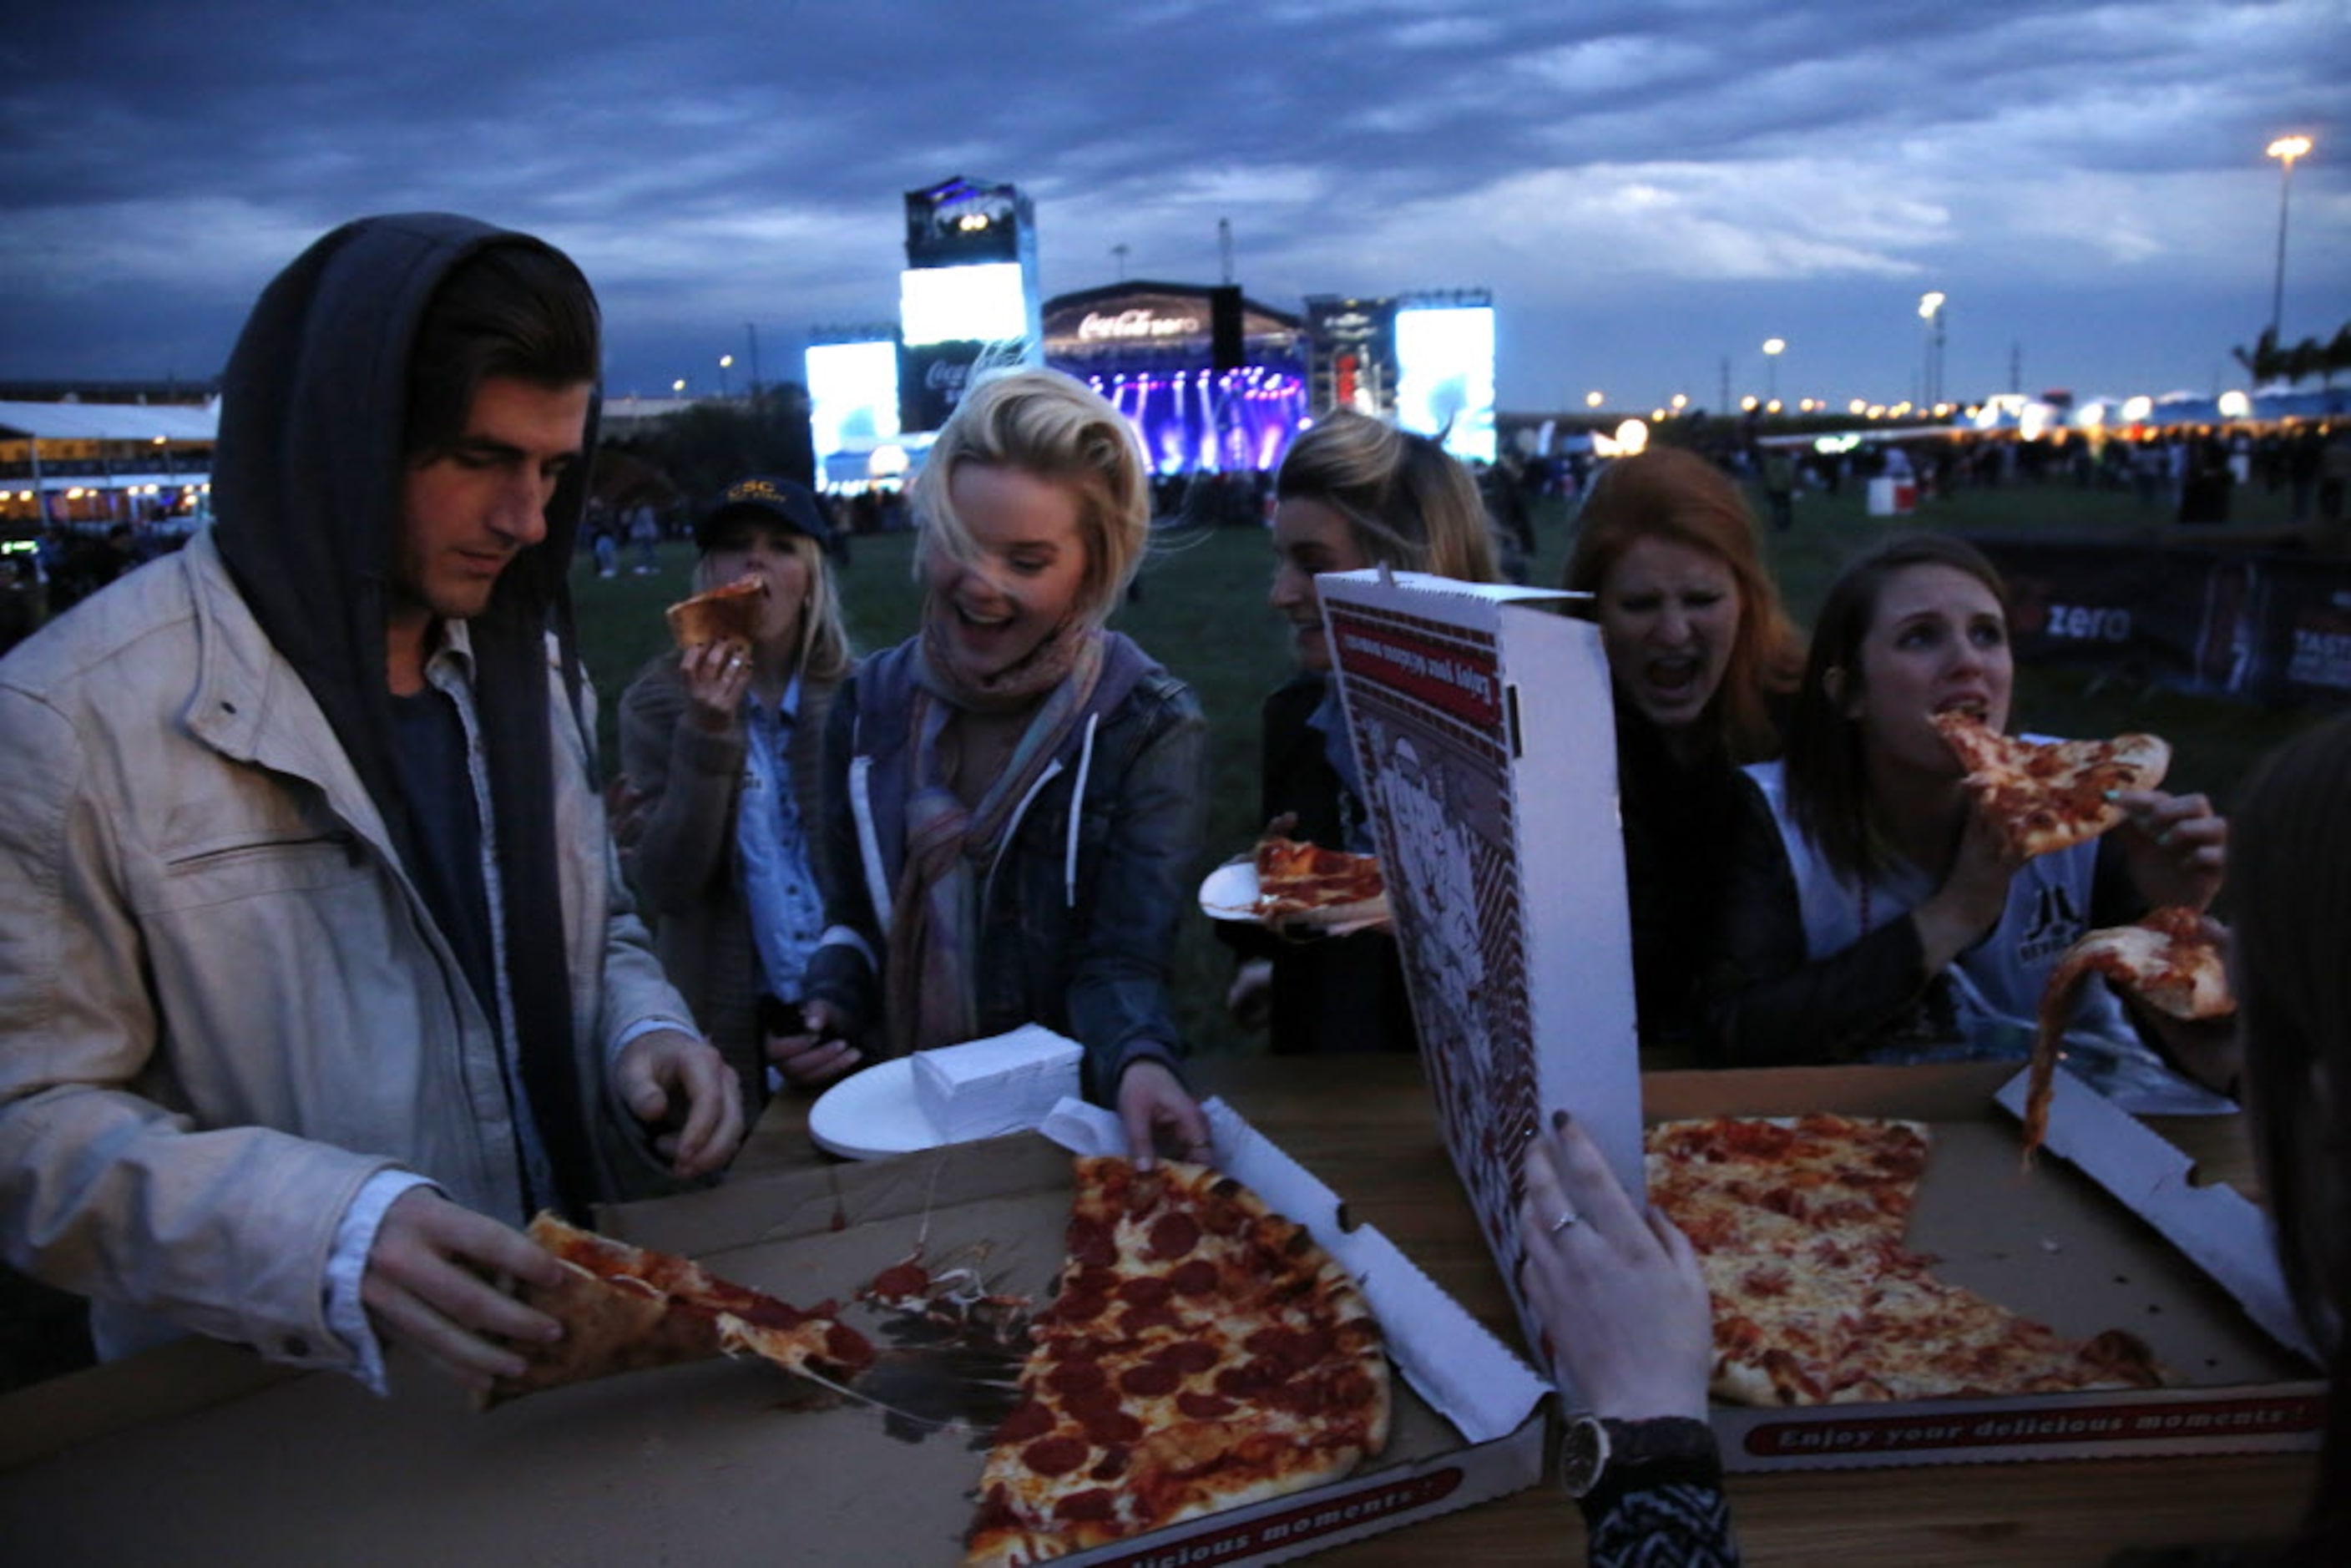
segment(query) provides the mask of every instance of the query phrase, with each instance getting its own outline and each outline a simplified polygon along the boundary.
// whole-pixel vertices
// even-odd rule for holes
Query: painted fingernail
[[[2114,789],[2106,789],[2103,793],[2103,799],[2107,802],[2112,803],[2118,800],[2120,791]]]
[[[1570,1123],[1570,1115],[1566,1110],[1561,1109],[1554,1112],[1552,1120],[1554,1130],[1564,1130]]]

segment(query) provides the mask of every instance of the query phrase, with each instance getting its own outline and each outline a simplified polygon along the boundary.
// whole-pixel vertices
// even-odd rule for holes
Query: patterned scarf
[[[935,600],[927,609],[914,676],[919,688],[908,717],[912,741],[904,862],[888,939],[886,1023],[890,1053],[896,1056],[969,1040],[978,1031],[971,962],[977,937],[979,873],[991,864],[1019,809],[1083,717],[1101,675],[1103,637],[1098,627],[1072,619],[1058,627],[1021,661],[992,676],[978,678],[955,659],[941,621],[952,610]],[[984,785],[971,789],[977,802],[967,809],[946,776],[940,738],[959,714],[1010,716],[1034,705],[1034,711],[1006,761]]]

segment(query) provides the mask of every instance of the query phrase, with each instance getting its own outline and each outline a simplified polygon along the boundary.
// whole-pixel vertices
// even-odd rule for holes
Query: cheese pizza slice
[[[2045,1134],[2054,1072],[2065,1029],[2081,988],[2092,974],[2101,975],[2170,1017],[2194,1021],[2231,1016],[2235,1009],[2222,952],[2200,913],[2179,905],[2153,910],[2137,925],[2090,931],[2060,957],[2043,993],[2029,1078],[2023,1127],[2024,1159],[2029,1166]]]
[[[766,580],[758,577],[746,577],[693,596],[668,608],[664,617],[677,649],[684,651],[710,643],[733,643],[747,646],[755,638],[767,590]]]
[[[1657,1124],[1646,1139],[1648,1198],[1689,1238],[1711,1296],[1716,1358],[1709,1392],[1727,1403],[1766,1406],[1829,1404],[2158,1385],[2166,1375],[2146,1345],[2119,1329],[2076,1340],[1933,1274],[1934,1260],[1906,1246],[1905,1234],[1931,1146],[1926,1124],[1819,1113],[1792,1119],[1720,1118]]]
[[[2154,735],[2126,734],[2111,740],[2037,742],[1994,732],[1971,712],[1950,710],[1932,715],[1932,723],[1967,770],[1964,785],[2022,855],[2028,857],[2052,852],[2099,836],[2119,823],[2126,813],[2106,796],[2119,789],[2152,789],[2166,777],[2172,749]]]

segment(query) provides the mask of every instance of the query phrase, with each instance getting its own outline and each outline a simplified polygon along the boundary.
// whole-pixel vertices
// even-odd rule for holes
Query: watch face
[[[1607,1431],[1599,1418],[1588,1413],[1569,1416],[1562,1429],[1558,1463],[1561,1484],[1570,1498],[1582,1500],[1597,1484],[1608,1462],[1610,1445]]]

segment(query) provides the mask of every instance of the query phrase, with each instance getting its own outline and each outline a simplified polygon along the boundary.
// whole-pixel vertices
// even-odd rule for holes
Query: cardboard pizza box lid
[[[2252,1320],[2278,1343],[2316,1362],[2316,1354],[2292,1301],[2265,1220],[2257,1207],[2228,1186],[2197,1186],[2193,1163],[2184,1153],[2062,1068],[2055,1073],[2043,1152],[2070,1162],[2147,1222],[2235,1298]],[[2001,1087],[1996,1101],[2022,1121],[2030,1072],[2019,1072]]]
[[[1516,1288],[1516,1204],[1524,1145],[1552,1109],[1571,1106],[1629,1191],[1642,1190],[1642,1101],[1610,680],[1596,626],[1557,613],[1571,595],[1510,586],[1467,584],[1417,574],[1366,571],[1321,576],[1316,581],[1365,799],[1374,827],[1425,1062],[1448,1150],[1533,1343],[1531,1311]]]

